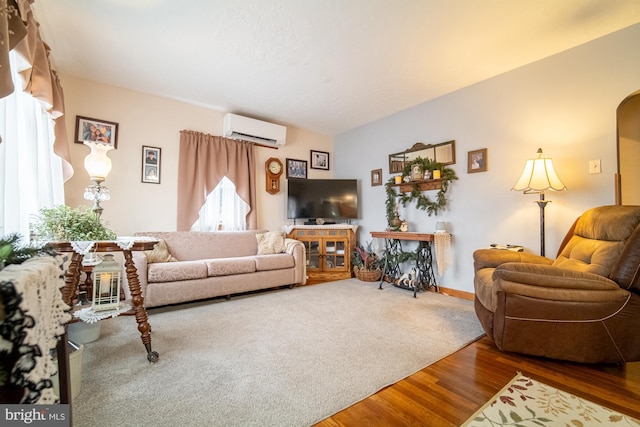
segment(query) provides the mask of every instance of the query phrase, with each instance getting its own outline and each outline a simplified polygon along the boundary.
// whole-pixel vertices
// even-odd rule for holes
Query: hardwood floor
[[[519,372],[550,385],[631,416],[640,419],[640,361],[623,365],[584,365],[530,357],[499,351],[488,338],[484,337],[479,340],[407,378],[382,390],[374,395],[318,423],[316,427],[358,426],[459,426],[488,400],[499,391]]]

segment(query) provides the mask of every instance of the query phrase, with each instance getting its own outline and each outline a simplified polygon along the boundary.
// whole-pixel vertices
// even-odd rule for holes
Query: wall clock
[[[266,178],[266,191],[271,194],[277,194],[280,190],[280,177],[283,172],[283,164],[279,159],[275,158],[270,158],[265,162]]]

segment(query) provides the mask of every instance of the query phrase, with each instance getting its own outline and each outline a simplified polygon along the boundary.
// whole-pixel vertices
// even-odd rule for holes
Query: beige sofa
[[[155,238],[160,241],[153,252],[132,252],[132,257],[137,269],[145,307],[152,307],[197,300],[283,286],[292,286],[306,284],[305,246],[297,240],[286,238],[283,232],[252,231],[231,232],[152,232],[136,233],[136,236],[147,236]],[[131,298],[125,274],[123,288],[126,298]]]

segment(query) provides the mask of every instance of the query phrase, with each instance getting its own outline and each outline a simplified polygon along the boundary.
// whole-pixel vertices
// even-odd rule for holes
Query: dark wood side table
[[[147,359],[152,363],[158,360],[159,354],[152,350],[151,343],[150,326],[148,322],[148,315],[144,306],[144,298],[141,292],[138,274],[130,251],[139,251],[152,250],[158,240],[143,239],[145,240],[134,240],[127,250],[121,247],[122,243],[114,241],[99,241],[95,243],[90,252],[123,252],[128,283],[132,298],[133,308],[138,328],[141,334],[141,340],[147,351]],[[58,252],[67,252],[72,253],[70,265],[65,275],[65,285],[63,289],[63,300],[70,306],[77,293],[84,255],[76,251],[70,242],[54,242],[49,245]]]
[[[414,292],[414,297],[416,297],[418,290],[427,290],[432,286],[437,293],[438,288],[432,264],[433,258],[431,248],[434,241],[434,234],[429,233],[385,231],[383,232],[372,232],[370,233],[373,238],[381,238],[385,240],[385,245],[387,253],[392,255],[396,260],[398,255],[402,252],[402,241],[418,241],[418,246],[416,253],[416,271],[415,284],[411,287]],[[382,277],[379,288],[381,289],[387,273],[391,273],[395,276],[400,274],[400,270],[399,263],[389,263],[389,255],[385,259],[385,264]],[[401,284],[393,284],[395,285],[409,289]]]

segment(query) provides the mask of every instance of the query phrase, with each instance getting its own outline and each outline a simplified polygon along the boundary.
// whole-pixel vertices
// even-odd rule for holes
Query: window
[[[236,192],[236,188],[233,182],[225,176],[214,190],[206,198],[204,205],[200,210],[198,219],[191,228],[192,231],[240,230],[247,230],[246,218],[250,206],[240,198]]]
[[[10,57],[13,80],[17,90],[12,94],[0,100],[0,135],[2,139],[0,146],[0,236],[18,232],[25,238],[29,236],[29,225],[32,215],[36,214],[41,208],[64,204],[64,186],[62,168],[62,161],[53,151],[54,136],[53,119],[43,108],[41,103],[30,95],[22,91],[22,83],[17,73],[19,57],[12,50]]]

